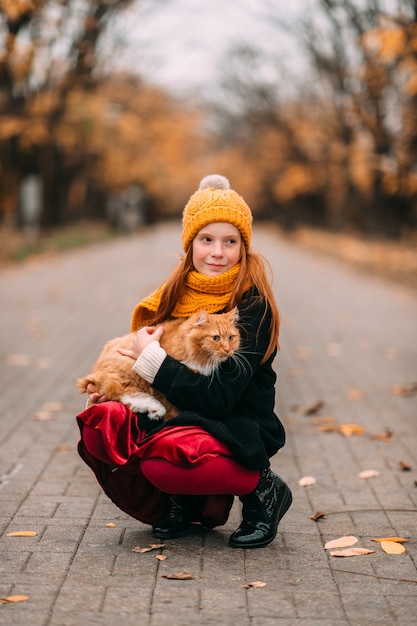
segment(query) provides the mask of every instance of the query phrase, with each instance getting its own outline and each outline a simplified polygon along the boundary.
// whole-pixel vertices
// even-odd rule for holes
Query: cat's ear
[[[239,318],[239,312],[237,306],[236,306],[228,313],[228,317],[231,322],[236,323],[238,322]]]
[[[208,313],[204,310],[200,310],[195,316],[194,326],[199,326],[203,324],[208,322],[209,318]]]

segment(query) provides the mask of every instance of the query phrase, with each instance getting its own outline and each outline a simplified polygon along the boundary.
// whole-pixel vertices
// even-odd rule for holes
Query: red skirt
[[[195,464],[200,464],[216,456],[233,457],[228,447],[197,426],[167,426],[153,435],[147,435],[146,431],[139,428],[137,415],[122,403],[110,401],[91,406],[76,417],[81,435],[78,445],[78,452],[86,464],[91,468],[104,491],[117,507],[144,523],[152,524],[160,517],[163,507],[163,494],[145,478],[141,470],[141,459],[162,459],[176,465],[191,467]],[[194,521],[199,522],[210,528],[224,524],[228,518],[233,501],[233,495],[209,495],[201,500],[201,508]],[[103,447],[107,462],[98,459],[89,452],[83,440],[83,432],[84,426],[98,430],[101,436]]]

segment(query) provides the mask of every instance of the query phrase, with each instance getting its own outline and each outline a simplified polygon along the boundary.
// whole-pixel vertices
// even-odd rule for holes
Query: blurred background
[[[416,0],[252,0],[199,2],[194,0],[0,0],[0,258],[22,258],[49,245],[64,246],[132,231],[161,220],[180,218],[183,206],[203,175],[216,172],[225,175],[249,203],[257,220],[272,220],[285,234],[311,246],[332,251],[343,246],[358,258],[381,246],[374,254],[387,267],[387,251],[406,252],[417,276],[415,253],[417,237],[417,6]]]

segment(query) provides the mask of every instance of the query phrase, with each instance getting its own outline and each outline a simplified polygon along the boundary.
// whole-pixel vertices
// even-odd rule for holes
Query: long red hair
[[[256,289],[261,299],[265,302],[264,317],[270,309],[271,314],[270,331],[270,340],[262,362],[265,362],[279,345],[279,337],[280,317],[278,307],[271,286],[271,281],[268,277],[267,268],[272,277],[271,266],[265,257],[259,253],[253,251],[247,252],[242,240],[241,247],[240,269],[233,288],[230,300],[226,307],[226,311],[231,310],[241,302],[248,280]],[[192,244],[186,254],[168,277],[164,285],[163,295],[158,308],[153,317],[146,322],[150,327],[170,318],[175,305],[179,298],[187,273],[193,269],[192,256]]]

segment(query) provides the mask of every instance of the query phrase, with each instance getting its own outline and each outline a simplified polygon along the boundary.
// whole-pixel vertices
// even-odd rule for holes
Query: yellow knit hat
[[[252,214],[250,209],[241,196],[231,189],[228,179],[223,176],[215,174],[204,177],[201,181],[198,190],[193,194],[184,208],[182,221],[183,227],[182,240],[184,252],[186,252],[195,236],[203,227],[211,223],[222,222],[233,224],[240,231],[246,250],[250,249]]]

